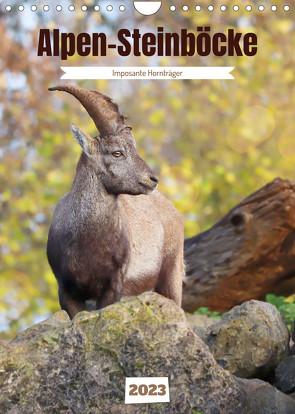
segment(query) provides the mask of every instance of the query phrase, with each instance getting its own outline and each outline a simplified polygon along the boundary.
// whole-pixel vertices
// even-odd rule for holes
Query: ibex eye
[[[123,154],[119,151],[116,151],[111,154],[116,157],[119,157]]]

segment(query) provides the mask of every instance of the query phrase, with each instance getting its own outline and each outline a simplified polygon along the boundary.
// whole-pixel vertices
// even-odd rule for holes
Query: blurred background
[[[72,83],[85,88],[96,89],[110,96],[116,101],[132,126],[140,154],[160,176],[160,190],[173,202],[185,218],[185,236],[190,237],[207,229],[243,198],[276,177],[294,179],[295,149],[295,90],[295,38],[294,11],[285,12],[279,0],[277,13],[269,10],[271,2],[263,1],[267,11],[257,12],[258,3],[249,1],[253,8],[252,12],[245,12],[243,4],[238,12],[229,9],[225,12],[217,10],[223,2],[212,0],[213,13],[203,9],[196,13],[192,4],[186,13],[180,9],[187,2],[177,1],[177,10],[171,13],[169,6],[175,2],[167,1],[156,15],[145,17],[135,12],[131,1],[91,1],[75,2],[76,11],[68,11],[69,1],[60,1],[64,11],[58,13],[53,5],[48,12],[41,11],[43,3],[38,3],[38,11],[30,11],[31,2],[23,1],[24,11],[17,11],[18,2],[8,2],[13,6],[10,12],[4,12],[5,3],[0,2],[0,121],[0,338],[10,339],[20,330],[43,319],[59,309],[57,285],[46,258],[46,244],[49,227],[54,208],[60,197],[70,190],[80,152],[70,133],[70,125],[73,121],[92,136],[97,134],[93,123],[79,103],[67,94],[47,92],[47,88],[62,83],[60,66],[142,66],[146,65],[173,66],[235,66],[235,80],[180,80],[162,81],[148,80],[80,81]],[[211,25],[215,32],[233,28],[242,33],[255,32],[258,37],[258,52],[255,57],[157,58],[123,58],[110,51],[108,57],[82,58],[74,56],[66,62],[54,57],[37,57],[39,28],[57,28],[65,32],[104,32],[112,39],[120,28],[139,28],[143,31],[155,31],[156,26],[163,26],[166,31],[179,31],[182,27],[196,32],[196,25]],[[114,5],[112,13],[105,10],[109,3]],[[93,11],[94,4],[100,4],[100,12]],[[126,11],[119,12],[118,5],[126,5]],[[88,6],[88,12],[81,11],[82,4]],[[198,2],[203,7],[207,2]]]

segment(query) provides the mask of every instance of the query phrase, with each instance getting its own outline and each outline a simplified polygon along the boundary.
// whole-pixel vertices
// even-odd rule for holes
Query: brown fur
[[[73,125],[72,130],[75,139],[81,145],[83,152],[79,161],[72,188],[59,202],[55,210],[49,233],[47,251],[48,259],[59,285],[59,295],[61,307],[68,312],[71,318],[79,311],[86,309],[85,300],[95,299],[97,309],[119,301],[123,295],[136,295],[152,289],[181,305],[183,264],[183,223],[180,215],[171,202],[155,190],[158,180],[152,171],[139,156],[135,147],[135,142],[130,128],[126,127],[118,133],[96,139],[91,138],[77,127]],[[122,156],[116,157],[112,154],[121,150]]]

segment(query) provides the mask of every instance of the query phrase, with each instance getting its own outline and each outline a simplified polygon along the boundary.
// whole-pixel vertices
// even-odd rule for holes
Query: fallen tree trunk
[[[184,280],[183,309],[191,312],[204,305],[212,310],[225,311],[247,300],[254,298],[261,298],[263,294],[274,291],[278,283],[293,278],[292,282],[295,287],[295,182],[277,178],[246,198],[210,229],[185,241],[185,257],[187,268],[186,276]],[[289,294],[295,293],[290,290]]]

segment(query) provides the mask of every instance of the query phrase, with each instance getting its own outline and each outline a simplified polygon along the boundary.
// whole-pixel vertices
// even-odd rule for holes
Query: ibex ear
[[[95,140],[86,133],[81,130],[78,126],[72,123],[71,126],[71,131],[73,136],[76,141],[81,147],[84,153],[89,157],[93,154],[94,142]]]

